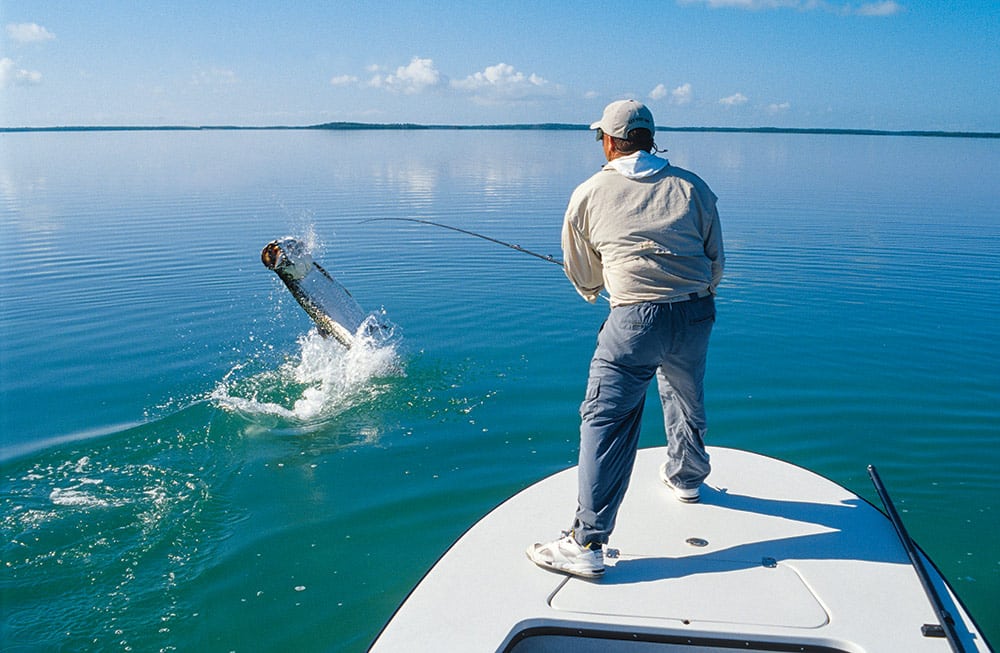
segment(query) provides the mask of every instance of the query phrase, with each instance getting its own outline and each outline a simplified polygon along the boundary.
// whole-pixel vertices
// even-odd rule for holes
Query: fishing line
[[[372,218],[361,221],[364,223],[378,221],[396,221],[409,222],[433,226],[449,230],[468,235],[497,244],[560,266],[565,267],[563,262],[550,255],[544,255],[527,249],[517,244],[511,243],[494,238],[475,232],[446,224],[423,219],[400,217],[385,217],[381,218]],[[602,292],[598,295],[610,303],[610,298],[606,293]]]
[[[497,239],[475,232],[449,225],[428,220],[414,218],[396,217],[385,217],[383,218],[372,218],[364,220],[363,223],[375,221],[402,221],[423,224],[437,227],[461,233],[483,239],[535,257],[560,266],[564,266],[563,262],[549,255],[545,255],[534,252],[516,244],[507,242]]]

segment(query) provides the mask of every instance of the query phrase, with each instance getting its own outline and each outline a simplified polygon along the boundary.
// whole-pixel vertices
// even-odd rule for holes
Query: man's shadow
[[[726,489],[702,487],[702,502],[731,510],[821,526],[830,530],[805,535],[756,540],[717,550],[707,550],[703,553],[676,557],[625,557],[618,560],[612,573],[601,580],[600,585],[616,585],[635,584],[707,574],[715,574],[764,567],[775,567],[786,561],[813,560],[857,560],[911,566],[911,562],[891,523],[879,509],[859,497],[834,504],[777,500],[729,493]],[[934,583],[947,611],[956,616],[961,610],[949,593],[943,575],[932,574]],[[971,646],[976,637],[960,623],[955,623],[959,637]],[[924,554],[927,569],[936,569]]]
[[[805,535],[753,541],[721,549],[708,549],[704,553],[675,557],[655,557],[623,558],[617,561],[614,573],[603,580],[603,584],[627,584],[682,577],[704,573],[717,573],[772,565],[789,560],[848,559],[909,565],[908,557],[897,539],[890,523],[878,509],[860,498],[832,504],[769,499],[731,493],[726,490],[702,487],[702,503],[721,507],[735,512],[754,513],[779,519],[818,525],[830,529],[824,532]]]

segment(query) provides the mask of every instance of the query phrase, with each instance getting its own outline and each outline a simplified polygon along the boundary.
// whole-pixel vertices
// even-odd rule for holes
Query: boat
[[[617,653],[756,651],[860,652],[903,652],[990,651],[990,645],[941,573],[908,537],[874,469],[870,468],[886,512],[836,483],[802,467],[753,452],[709,446],[713,469],[697,504],[680,503],[657,476],[666,448],[640,449],[606,556],[607,572],[597,581],[563,575],[537,567],[524,553],[530,542],[552,540],[571,517],[576,491],[576,468],[560,471],[509,498],[464,533],[431,568],[395,612],[369,649],[377,653],[436,651],[534,653],[563,651]]]

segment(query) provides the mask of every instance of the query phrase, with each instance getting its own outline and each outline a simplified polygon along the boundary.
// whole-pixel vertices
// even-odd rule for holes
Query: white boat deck
[[[556,538],[572,518],[576,494],[576,469],[555,474],[511,498],[470,529],[427,574],[374,643],[373,651],[637,651],[860,651],[950,652],[947,639],[922,635],[921,626],[939,623],[891,523],[880,511],[842,487],[807,470],[771,458],[733,449],[711,448],[713,470],[699,504],[682,504],[657,478],[666,449],[641,449],[610,545],[621,556],[607,559],[608,571],[597,582],[568,577],[535,567],[524,554],[528,543]],[[953,615],[970,623],[957,625],[968,651],[989,651],[942,579],[935,580]]]

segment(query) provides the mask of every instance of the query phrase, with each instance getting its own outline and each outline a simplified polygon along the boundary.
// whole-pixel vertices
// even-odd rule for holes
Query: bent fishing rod
[[[416,223],[433,226],[461,233],[482,239],[497,244],[504,246],[509,248],[558,265],[564,267],[563,262],[549,255],[540,254],[527,249],[517,244],[511,243],[497,239],[478,233],[450,225],[445,224],[423,219],[400,217],[385,217],[383,218],[372,218],[364,220],[363,222],[381,221],[399,221]]]

